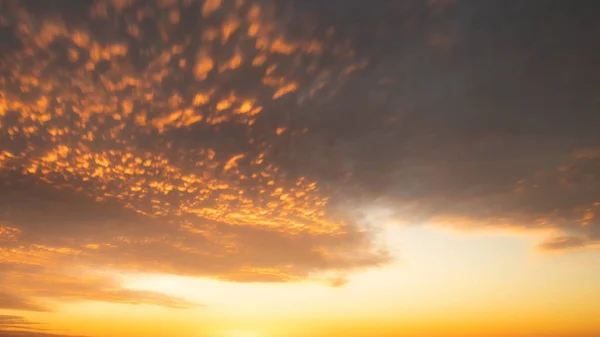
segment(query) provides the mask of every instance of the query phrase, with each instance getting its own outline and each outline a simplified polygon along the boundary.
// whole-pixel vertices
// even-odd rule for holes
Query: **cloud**
[[[560,250],[584,247],[586,243],[585,239],[578,237],[570,237],[562,236],[560,237],[556,237],[552,238],[547,241],[540,244],[539,248],[543,250],[553,251],[554,250]]]
[[[102,301],[126,304],[148,304],[176,308],[191,308],[199,305],[180,298],[174,297],[151,291],[140,291],[123,288],[119,280],[112,276],[99,273],[94,273],[84,269],[79,270],[70,266],[66,268],[57,262],[52,268],[39,267],[32,271],[17,267],[10,269],[6,267],[0,277],[4,284],[12,286],[0,293],[1,304],[3,309],[12,309],[34,311],[48,311],[48,307],[36,303],[31,299],[59,301]],[[15,292],[22,296],[14,296]]]
[[[10,14],[2,31],[12,41],[2,47],[0,109],[0,253],[10,268],[0,271],[3,283],[36,299],[91,300],[187,307],[190,303],[158,294],[125,290],[117,280],[98,275],[97,271],[170,273],[245,282],[292,282],[328,272],[343,274],[388,263],[390,256],[374,237],[376,225],[367,221],[369,209],[381,207],[391,210],[399,222],[484,230],[489,228],[550,229],[562,237],[542,244],[542,248],[592,247],[599,237],[598,132],[599,117],[593,74],[596,37],[584,10],[568,14],[557,3],[541,8],[526,4],[439,2],[352,2],[341,10],[340,2],[292,1],[289,8],[278,2],[249,1],[237,7],[231,0],[206,8],[200,3],[174,3],[167,16],[154,15],[172,5],[165,2],[140,11],[141,2],[98,2],[69,10],[29,8],[14,1],[3,5]],[[548,15],[564,23],[580,17],[579,23],[545,25]],[[510,30],[498,12],[512,15]]]
[[[0,315],[0,336],[5,337],[68,337],[65,335],[61,335],[50,333],[46,333],[44,329],[39,327],[40,323],[30,321],[23,317],[14,315]]]
[[[12,315],[0,315],[0,329],[3,329],[7,327],[14,328],[19,328],[26,327],[30,325],[34,325],[36,323],[31,322],[24,318],[20,316]]]
[[[76,337],[72,335],[66,335],[47,333],[38,332],[22,331],[0,330],[0,336],[5,337]]]
[[[320,33],[298,16],[278,22],[279,3],[249,1],[241,5],[209,3],[157,4],[150,11],[174,5],[168,18],[149,16],[150,26],[138,14],[143,2],[100,2],[67,10],[50,11],[13,2],[2,4],[11,15],[6,17],[4,30],[13,43],[7,45],[0,67],[7,80],[0,83],[0,141],[0,252],[7,267],[0,272],[0,278],[11,292],[50,302],[84,300],[151,304],[185,308],[194,304],[162,294],[124,289],[116,279],[97,273],[146,272],[199,276],[242,282],[285,282],[305,279],[322,270],[358,270],[386,263],[390,256],[372,242],[372,236],[351,219],[331,209],[328,189],[301,172],[289,172],[277,159],[274,143],[285,142],[285,116],[279,112],[287,106],[327,98],[367,64],[342,37],[319,28]],[[213,18],[218,25],[198,24],[197,18],[185,12]],[[114,16],[131,24],[113,24]],[[106,24],[110,28],[99,31],[96,24]]]
[[[596,239],[591,239],[587,237],[561,236],[553,237],[541,243],[538,248],[543,251],[558,251],[576,249],[589,248],[593,248],[598,249],[600,246],[600,241]]]
[[[379,55],[373,68],[359,74],[337,93],[339,98],[294,115],[295,127],[313,130],[305,136],[297,138],[281,152],[291,170],[310,172],[309,177],[331,187],[335,192],[332,202],[351,210],[384,207],[394,212],[394,220],[406,224],[442,225],[474,230],[499,229],[544,230],[559,231],[563,236],[582,238],[568,241],[589,248],[595,248],[600,224],[597,217],[600,193],[597,149],[600,138],[590,125],[599,122],[597,101],[589,86],[594,80],[581,69],[594,67],[590,55],[598,55],[600,51],[593,47],[592,33],[582,24],[558,24],[552,28],[564,36],[550,44],[534,6],[525,5],[512,22],[510,31],[503,31],[498,17],[505,12],[494,3],[464,5],[457,2],[452,14],[439,19],[461,35],[449,54],[427,48],[417,32],[407,33],[408,38],[386,39],[387,55]],[[544,14],[567,19],[555,5],[544,8]],[[583,9],[579,8],[568,15],[590,22]],[[491,19],[483,27],[475,28],[474,15]],[[578,44],[574,46],[568,36],[579,36]],[[570,245],[555,244],[554,248],[566,248]],[[528,31],[531,35],[519,36],[521,31]]]
[[[0,309],[12,309],[16,310],[39,311],[46,311],[47,309],[28,300],[15,295],[10,293],[5,290],[0,289]]]

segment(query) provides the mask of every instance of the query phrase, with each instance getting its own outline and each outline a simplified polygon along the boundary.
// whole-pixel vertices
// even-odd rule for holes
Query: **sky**
[[[600,109],[598,1],[412,0],[110,0],[0,0],[0,337],[307,337],[591,337],[600,335]]]

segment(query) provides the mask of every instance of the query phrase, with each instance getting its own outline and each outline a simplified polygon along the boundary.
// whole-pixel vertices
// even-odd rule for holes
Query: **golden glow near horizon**
[[[386,234],[388,246],[403,247],[397,263],[357,275],[343,288],[329,288],[315,282],[307,282],[280,284],[233,283],[163,275],[130,274],[121,276],[125,287],[145,291],[155,291],[204,303],[204,307],[185,310],[112,304],[74,303],[60,306],[65,319],[52,320],[57,326],[84,333],[91,322],[116,319],[114,327],[106,327],[92,336],[141,334],[148,336],[162,336],[165,322],[169,322],[169,333],[174,336],[191,336],[195,330],[198,336],[227,336],[231,333],[243,333],[264,336],[299,336],[306,334],[317,336],[345,335],[360,336],[369,331],[385,336],[395,336],[401,331],[417,336],[440,336],[442,332],[449,336],[508,335],[570,336],[575,331],[584,336],[598,327],[594,319],[600,297],[595,288],[600,275],[593,267],[599,259],[591,253],[577,256],[566,255],[557,259],[536,253],[530,246],[538,239],[537,235],[515,234],[503,235],[463,234],[442,230],[388,227]],[[150,323],[146,317],[160,314],[160,321]],[[580,287],[568,287],[576,281]],[[494,326],[494,331],[489,333],[489,326]],[[546,326],[548,318],[554,322]],[[433,320],[438,327],[430,326]]]
[[[375,63],[359,51],[367,43],[299,10],[266,0],[161,0],[156,2],[113,0],[91,2],[83,17],[31,9],[19,2],[0,2],[0,37],[13,39],[0,49],[0,336],[45,337],[83,336],[98,337],[350,337],[355,336],[472,337],[590,337],[600,335],[600,291],[598,222],[600,199],[593,186],[600,150],[591,146],[572,151],[509,183],[481,181],[463,188],[460,183],[469,180],[469,160],[444,162],[445,153],[415,161],[393,135],[397,123],[412,106],[403,104],[387,117],[372,111],[396,97],[380,89],[402,77],[382,66],[387,60],[386,48],[376,49],[383,63]],[[376,103],[356,106],[372,115],[372,125],[342,104],[343,115],[332,118],[322,112],[336,94],[357,75],[362,82],[351,89]],[[449,34],[427,32],[426,45],[446,54],[458,40]],[[482,132],[469,140],[472,152],[504,146],[503,140]],[[427,15],[437,15],[456,1],[424,1]],[[414,153],[431,137],[424,132],[416,137]],[[385,160],[397,154],[408,158],[385,165]],[[416,179],[421,172],[431,173],[431,179]],[[373,36],[388,36],[383,26]],[[360,133],[366,124],[375,131]]]

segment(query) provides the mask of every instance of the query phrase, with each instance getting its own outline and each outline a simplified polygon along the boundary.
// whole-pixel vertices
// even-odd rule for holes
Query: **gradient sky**
[[[420,0],[164,0],[158,1],[0,0],[0,337],[305,337],[591,337],[600,335],[600,26],[598,1]]]

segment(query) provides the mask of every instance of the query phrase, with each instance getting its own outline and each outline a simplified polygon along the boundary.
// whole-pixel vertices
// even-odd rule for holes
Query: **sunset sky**
[[[108,0],[0,0],[0,337],[365,337],[600,337],[600,1],[508,0]]]

